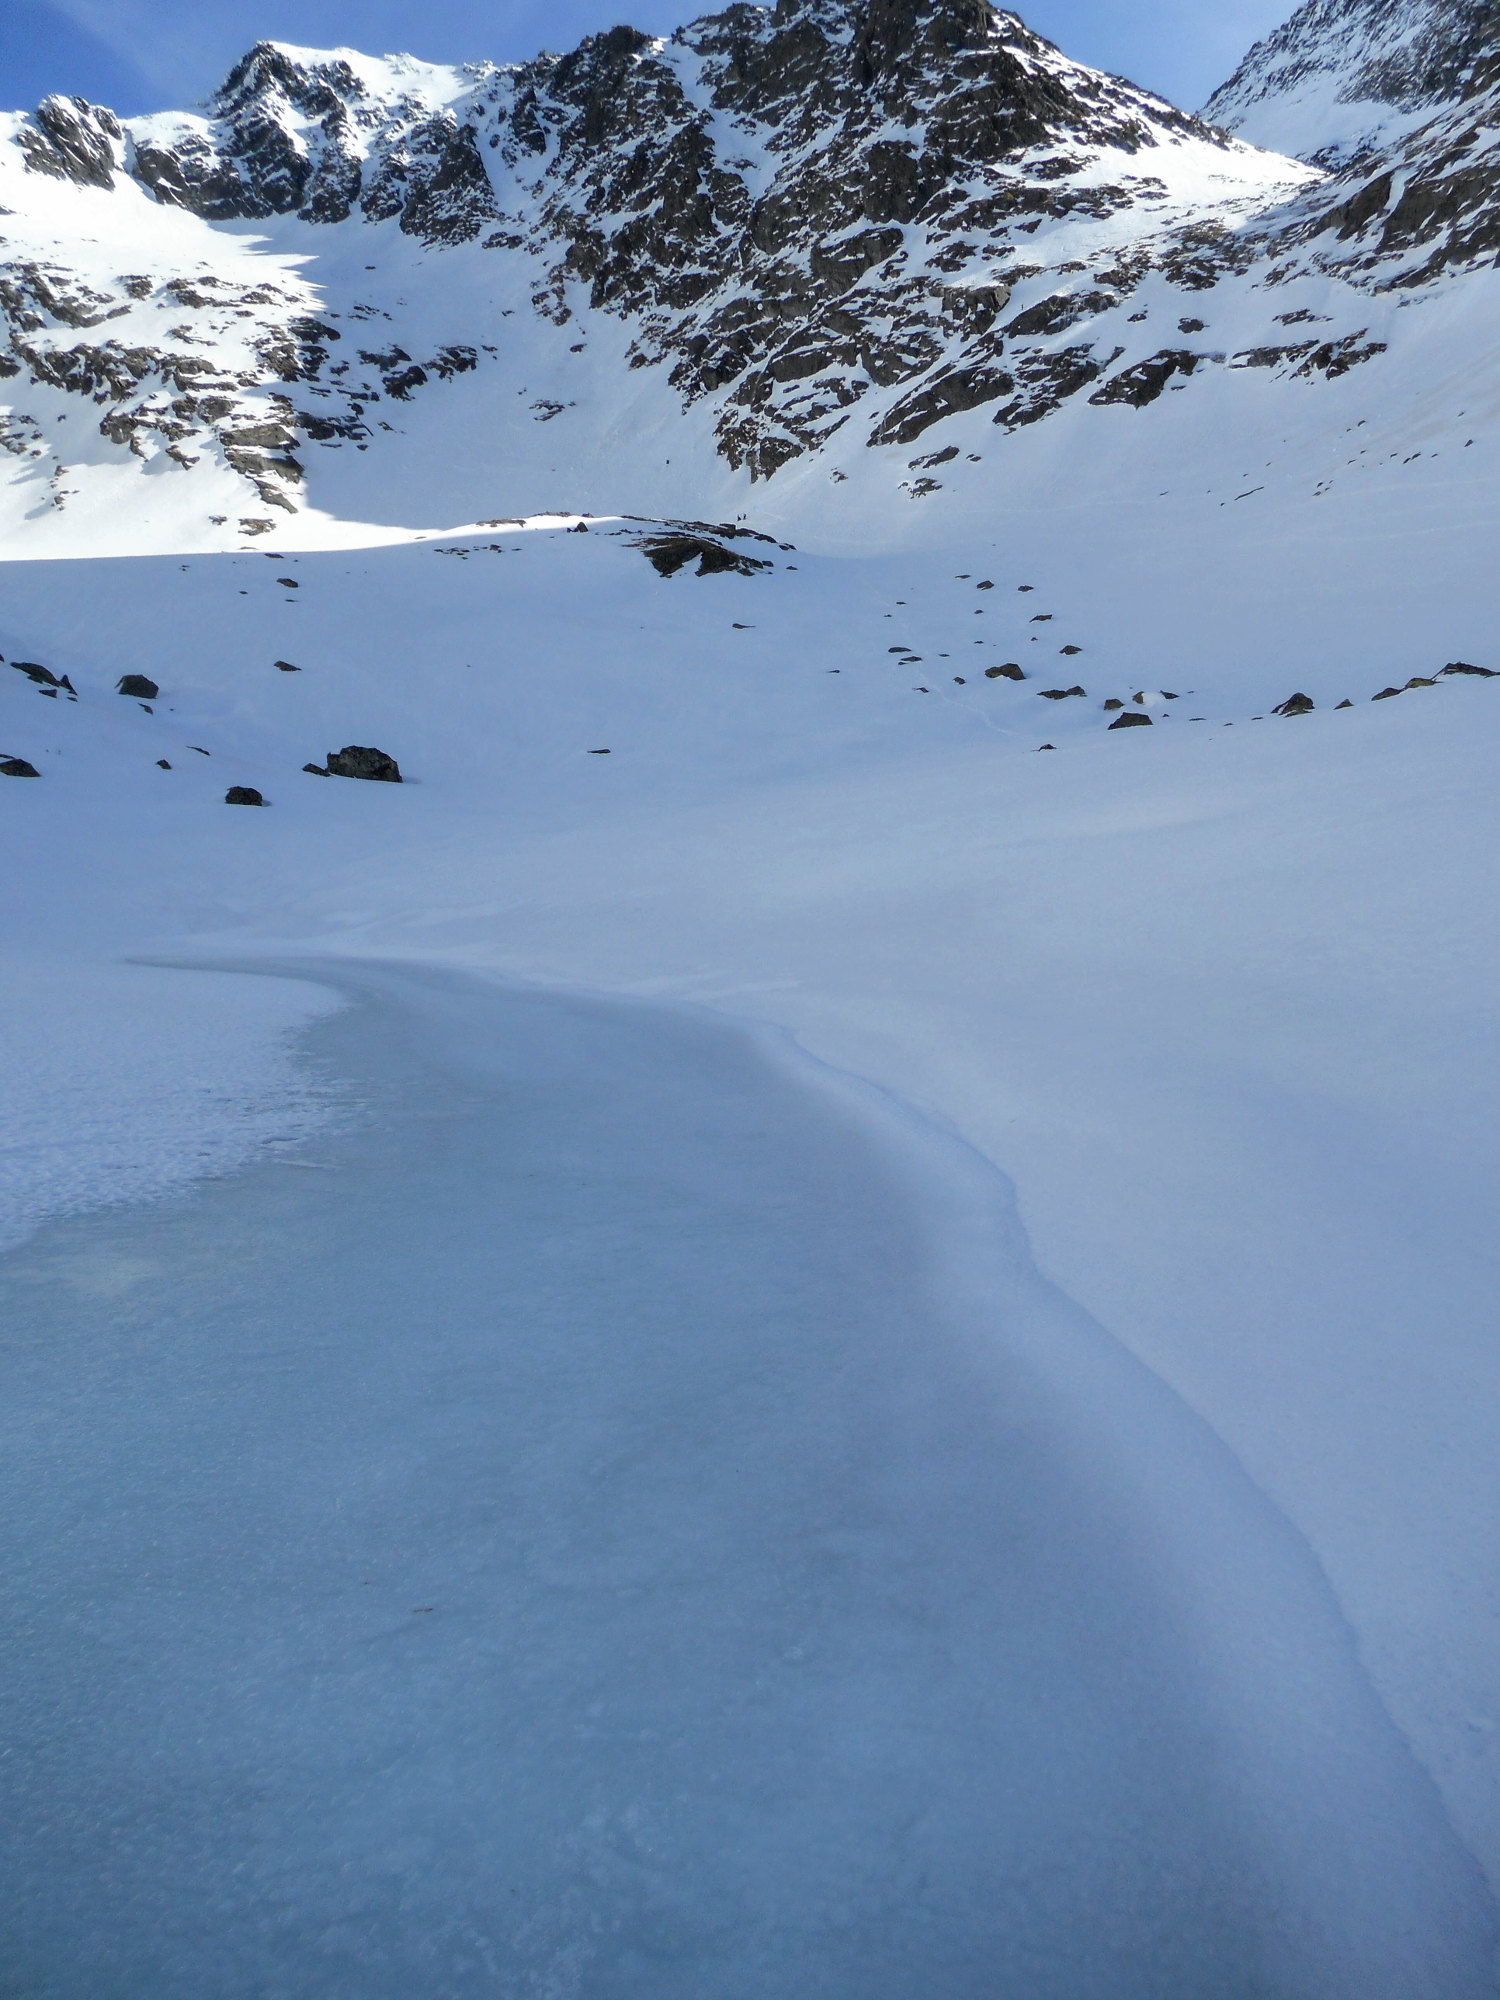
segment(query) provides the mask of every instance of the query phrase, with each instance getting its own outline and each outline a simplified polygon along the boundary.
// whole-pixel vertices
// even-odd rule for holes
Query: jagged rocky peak
[[[1240,66],[1204,107],[1205,116],[1259,145],[1335,167],[1389,143],[1441,107],[1471,97],[1495,82],[1500,58],[1500,0],[1306,0],[1284,25],[1253,47]]]
[[[989,159],[1069,133],[1123,146],[1152,144],[1157,128],[1200,129],[1196,122],[1150,94],[1071,61],[1013,14],[979,0],[783,0],[773,8],[735,5],[682,31],[677,39],[707,59],[717,107],[751,113],[780,127],[856,117],[866,124],[945,112],[949,119],[936,136]]]
[[[732,196],[690,73],[699,70],[715,113],[751,119],[779,154],[816,137],[854,136],[895,120],[904,133],[862,164],[888,189],[885,205],[915,213],[961,165],[991,163],[1064,138],[1136,151],[1169,132],[1205,134],[1200,123],[1146,93],[1069,61],[1015,17],[979,0],[781,0],[772,8],[737,3],[660,41],[626,25],[587,38],[575,51],[507,68],[444,69],[400,57],[374,62],[351,51],[322,52],[258,42],[236,66],[202,118],[134,121],[134,172],[159,198],[217,222],[295,212],[308,221],[341,222],[357,209],[370,221],[397,215],[409,232],[448,242],[471,238],[496,211],[478,143],[485,136],[503,174],[602,166],[611,191],[628,196],[608,155],[666,140],[661,172],[631,169],[667,199],[689,179],[698,184],[694,206],[707,226]]]
[[[509,75],[492,99],[489,145],[516,181],[501,203],[538,216],[531,244],[558,244],[542,293],[561,316],[581,280],[591,307],[637,317],[636,362],[666,362],[683,399],[719,398],[718,440],[729,459],[763,475],[825,441],[866,397],[948,366],[875,428],[878,441],[906,443],[942,416],[1006,397],[1014,420],[1029,421],[1099,373],[1100,362],[1082,353],[1018,377],[997,365],[1000,340],[988,337],[1012,290],[1016,252],[1045,227],[1088,222],[1099,264],[1128,284],[1098,225],[1166,193],[1164,155],[1187,146],[1221,157],[1226,187],[1245,171],[1242,154],[1213,129],[1134,86],[1072,62],[1013,15],[978,0],[781,0],[774,8],[736,4],[657,41],[624,27]],[[1090,308],[1055,298],[1030,333],[1054,333]]]
[[[135,174],[164,203],[185,207],[213,222],[296,213],[306,222],[341,223],[358,209],[369,220],[403,217],[408,201],[435,180],[480,192],[487,186],[461,112],[481,80],[496,73],[489,64],[461,71],[400,56],[372,59],[351,50],[319,51],[260,41],[237,63],[201,118],[173,116],[131,121]],[[425,232],[422,214],[410,218],[412,231],[443,237],[441,226]]]

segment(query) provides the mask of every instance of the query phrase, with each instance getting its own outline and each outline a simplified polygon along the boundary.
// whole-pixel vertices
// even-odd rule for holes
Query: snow
[[[12,1278],[64,1268],[122,1272],[185,1229],[205,1254],[260,1213],[337,1158],[374,1203],[380,1145],[357,1119],[371,1014],[313,1022],[357,961],[412,970],[433,1062],[432,969],[490,981],[465,1060],[504,1046],[518,988],[539,995],[535,1033],[571,995],[602,1034],[638,1035],[636,1143],[669,1175],[679,1073],[718,1107],[735,1066],[796,1127],[783,1155],[842,1147],[860,1198],[827,1214],[843,1283],[884,1243],[938,1345],[987,1311],[1006,1362],[1046,1388],[1050,1477],[1096,1460],[1202,1657],[1201,1695],[1245,1837],[1325,1942],[1344,1923],[1324,1992],[1469,1992],[1486,1911],[1396,1740],[1409,1744],[1458,1840],[1500,1889],[1497,1531],[1495,880],[1500,682],[1453,677],[1372,705],[1377,690],[1497,656],[1495,274],[1371,294],[1310,263],[1189,293],[1153,273],[1098,328],[1126,366],[1180,342],[1179,316],[1201,310],[1206,361],[1147,411],[1074,402],[1009,436],[982,409],[935,424],[914,447],[867,449],[880,394],[828,448],[755,485],[713,456],[713,414],[627,362],[627,323],[536,316],[527,261],[421,247],[388,223],[341,236],[287,220],[214,231],[180,212],[28,177],[38,247],[122,227],[96,268],[265,274],[320,312],[368,298],[414,355],[488,328],[496,354],[383,416],[369,451],[309,449],[307,505],[246,546],[247,487],[220,464],[184,469],[93,440],[60,507],[42,498],[56,455],[5,488],[0,652],[70,675],[75,704],[0,666],[0,750],[36,763],[41,782],[0,780],[6,847],[0,1021],[8,1062],[0,1187]],[[1313,177],[1292,163],[1193,141],[1141,155],[1180,215],[1211,190],[1246,221]],[[659,578],[633,545],[647,515],[749,521],[766,575]],[[1232,363],[1258,345],[1359,330],[1386,350],[1330,382]],[[285,1448],[261,1434],[246,1460],[248,1538],[273,1521],[257,1478],[305,1465],[312,1513],[335,1506],[303,1413]],[[1043,226],[1015,311],[1059,288],[1058,263],[1116,251],[1111,219]],[[178,1359],[238,1396],[241,1359],[166,1348],[112,1435],[123,1452]],[[360,1867],[431,1870],[430,1821],[406,1839],[393,1780]],[[386,1681],[364,1724],[358,1676],[330,1710],[378,1757],[391,1713],[434,1682]],[[302,771],[345,742],[395,753],[409,783],[365,786]],[[230,1757],[315,1713],[297,1676],[255,1700]],[[605,1823],[582,1840],[601,1873],[646,1869],[654,1822]],[[512,1170],[456,1110],[463,1143],[422,1198],[467,1200],[465,1162]],[[154,1991],[232,1991],[187,1940]],[[347,1446],[353,1462],[391,1446],[389,1351],[380,1407]],[[91,1382],[112,1379],[120,1328],[105,1312],[88,1323]],[[703,1164],[704,1235],[732,1229],[719,1155]],[[208,1653],[197,1659],[193,1715],[233,1728]],[[339,1774],[306,1744],[283,1766],[325,1796]],[[239,1305],[189,1290],[190,1318],[233,1332]],[[337,1408],[348,1381],[326,1355],[301,1392]],[[1140,695],[1153,727],[1114,733],[1102,702]],[[953,446],[935,492],[911,498],[913,459]],[[127,670],[161,682],[151,713],[112,691]],[[69,399],[28,388],[24,405],[49,432]],[[75,1930],[63,1873],[34,1906]],[[335,1928],[349,1913],[321,1876],[307,1903]],[[1098,1540],[1043,1545],[1071,1579]],[[462,1759],[426,1767],[412,1798],[462,1779]],[[226,810],[229,784],[258,785],[270,810]],[[410,1082],[390,1083],[393,1130],[417,1116]],[[301,1871],[336,1823],[319,1819],[288,1862]],[[1181,1661],[1155,1658],[1141,1685],[1155,1701]],[[380,1244],[373,1206],[340,1256]],[[1114,1604],[1138,1638],[1150,1594]],[[28,1279],[28,1313],[67,1312]],[[1271,715],[1297,689],[1315,713]]]
[[[60,958],[54,955],[39,958],[8,952],[0,985],[0,1043],[5,1050],[0,1109],[0,1249],[24,1240],[40,1221],[54,1214],[145,1198],[174,1189],[187,1179],[229,1173],[273,1148],[295,1145],[321,1129],[336,1113],[336,1096],[293,1057],[289,1039],[331,1004],[326,989],[244,977]]]
[[[1249,51],[1242,64],[1208,101],[1202,115],[1260,146],[1332,165],[1377,148],[1389,148],[1426,121],[1461,80],[1472,80],[1485,33],[1481,12],[1456,0],[1305,0],[1287,22]]]
[[[1493,945],[1479,916],[1493,899],[1495,692],[1461,679],[1371,706],[1377,688],[1487,652],[1490,455],[1378,469],[1318,500],[1270,487],[1236,509],[1183,493],[1127,516],[1108,499],[1038,502],[978,541],[869,556],[796,548],[767,577],[657,578],[619,523],[491,529],[367,550],[11,564],[2,650],[69,672],[80,702],[47,701],[19,674],[0,682],[0,733],[45,773],[0,795],[32,862],[7,888],[9,949],[82,958],[285,951],[440,962],[562,987],[686,1002],[789,1030],[806,1050],[942,1120],[1013,1178],[1040,1267],[1210,1424],[1323,1563],[1380,1695],[1435,1777],[1464,1840],[1498,1871],[1492,1467],[1500,1407],[1493,1357]],[[413,782],[398,789],[305,777],[300,765],[349,740],[391,749]],[[1169,688],[1152,731],[1107,732],[1101,697]],[[109,690],[130,669],[162,682],[151,716]],[[226,784],[258,784],[270,811],[226,811]],[[1296,687],[1319,706],[1294,722],[1268,715]],[[1035,689],[1078,679],[1088,700],[1040,704]],[[1017,657],[1033,678],[989,682],[982,664]],[[27,1115],[34,1129],[68,1111],[44,1092]]]

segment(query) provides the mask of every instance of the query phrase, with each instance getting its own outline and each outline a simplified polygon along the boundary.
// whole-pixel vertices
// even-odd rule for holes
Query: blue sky
[[[127,113],[183,105],[203,97],[250,42],[261,36],[319,46],[346,43],[374,52],[403,48],[433,60],[519,59],[542,47],[565,48],[585,34],[624,19],[650,31],[666,30],[723,0],[420,0],[203,0],[0,0],[0,104],[28,107],[49,90],[75,91]],[[1020,10],[1031,24],[1079,58],[1123,73],[1192,108],[1231,70],[1246,47],[1292,11],[1290,0],[1032,0]]]

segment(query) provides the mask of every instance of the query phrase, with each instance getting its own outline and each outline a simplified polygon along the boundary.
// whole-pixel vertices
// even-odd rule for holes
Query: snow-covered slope
[[[1427,1768],[1462,1839],[1500,1885],[1494,1216],[1500,1100],[1494,1041],[1500,342],[1482,65],[1335,172],[1258,151],[1060,55],[1010,16],[954,0],[789,0],[712,17],[659,42],[618,30],[565,57],[471,72],[258,45],[203,115],[130,121],[56,99],[0,142],[10,482],[0,489],[0,751],[41,774],[0,780],[7,844],[5,1003],[39,1054],[11,1067],[12,1173],[60,1204],[104,1199],[125,1151],[119,1118],[77,1118],[77,1068],[130,1104],[132,1192],[190,1172],[196,1132],[217,1165],[321,1113],[275,1050],[287,1009],[120,967],[121,959],[391,956],[712,1009],[771,1028],[942,1123],[1011,1176],[1040,1267],[1214,1428],[1323,1564],[1376,1689]],[[408,783],[359,784],[304,769],[348,743],[393,753]],[[227,808],[229,786],[258,787],[268,810]]]
[[[1378,0],[1309,0],[1282,28],[1256,47],[1203,113],[1242,135],[1327,166],[1333,176],[1319,192],[1316,214],[1291,236],[1309,247],[1298,257],[1374,291],[1415,295],[1439,278],[1494,265],[1500,242],[1500,18],[1491,0],[1408,0],[1393,6]]]
[[[1500,23],[1493,0],[1306,0],[1286,23],[1252,48],[1234,74],[1209,99],[1202,116],[1260,145],[1331,165],[1389,143],[1458,98],[1467,96],[1494,70]]]

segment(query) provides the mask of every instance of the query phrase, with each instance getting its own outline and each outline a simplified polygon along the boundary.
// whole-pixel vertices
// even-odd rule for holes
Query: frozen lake
[[[730,1029],[684,1015],[372,971],[363,999],[307,1036],[364,1103],[352,1127],[182,1197],[57,1223],[0,1262],[7,1627],[0,1799],[1,1986],[35,2000],[1034,2000],[1235,2000],[1268,1994],[1462,1997],[1487,1991],[1487,1908],[1427,1785],[1371,1698],[1316,1571],[1253,1493],[1232,1492],[1236,1617],[1272,1639],[1233,1705],[1213,1623],[1150,1522],[1208,1517],[1194,1482],[1234,1484],[1194,1428],[1121,1373],[1119,1424],[1149,1408],[1149,1475],[1069,1430],[1068,1401],[942,1272],[942,1202],[857,1113]],[[1054,1346],[1087,1355],[1090,1335],[1058,1305]],[[1164,1510],[1136,1490],[1157,1474],[1179,1483]]]

